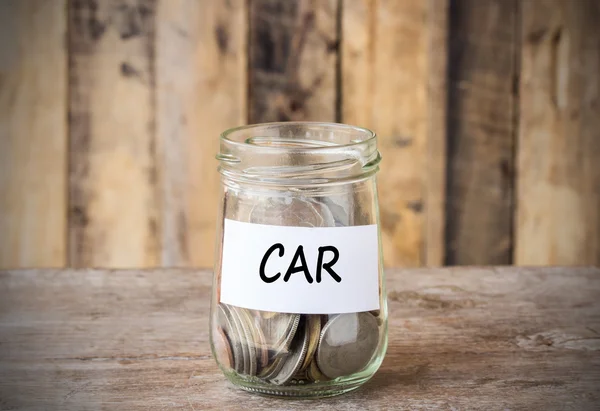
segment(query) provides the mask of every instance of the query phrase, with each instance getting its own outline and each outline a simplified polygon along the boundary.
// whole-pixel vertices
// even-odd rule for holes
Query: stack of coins
[[[256,378],[275,385],[284,385],[321,382],[357,373],[369,364],[378,347],[382,322],[378,311],[330,315],[324,314],[295,314],[258,311],[220,303],[217,307],[213,340],[217,356],[222,366],[232,369],[238,374]],[[352,223],[351,203],[353,195],[348,195],[348,199],[341,198],[336,201],[328,197],[280,197],[238,200],[235,204],[236,216],[239,221],[273,225],[307,227],[327,227],[346,226]]]
[[[377,349],[379,338],[379,320],[372,312],[330,315],[274,313],[246,309],[220,303],[218,307],[216,322],[215,347],[221,364],[234,370],[239,374],[255,377],[275,385],[283,385],[325,381],[354,374],[367,366]]]

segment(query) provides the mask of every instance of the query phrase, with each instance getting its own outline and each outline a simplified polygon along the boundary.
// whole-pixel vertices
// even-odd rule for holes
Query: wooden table
[[[600,268],[450,268],[388,270],[388,292],[390,307],[389,349],[380,371],[363,388],[340,397],[311,401],[273,399],[243,392],[227,383],[212,359],[208,343],[208,319],[211,272],[167,269],[142,271],[74,270],[28,270],[0,272],[0,409],[250,409],[347,410],[380,409],[563,409],[600,409]]]

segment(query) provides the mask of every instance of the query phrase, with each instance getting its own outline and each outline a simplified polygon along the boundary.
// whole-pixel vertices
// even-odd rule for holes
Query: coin
[[[269,319],[274,317],[279,313],[275,312],[265,311],[260,311],[260,316],[263,318]]]
[[[302,366],[301,364],[300,370],[306,370],[312,360],[317,348],[319,341],[320,337],[321,325],[321,319],[320,315],[305,315],[306,321],[306,332],[309,336],[309,340],[308,344],[307,353],[304,360]]]
[[[319,369],[323,374],[332,379],[353,374],[363,369],[369,362],[377,348],[379,340],[379,332],[376,318],[368,312],[360,312],[362,313],[341,314],[331,318],[323,328],[316,357]]]
[[[219,304],[217,318],[218,322],[225,332],[229,339],[233,354],[233,367],[237,373],[243,371],[243,354],[239,332],[237,326],[233,320],[232,315],[228,307],[224,304]]]
[[[222,365],[228,368],[232,368],[234,362],[232,349],[228,338],[222,327],[218,326],[216,330],[214,341],[215,350],[218,358]]]
[[[247,328],[250,332],[252,339],[250,343],[254,351],[251,355],[254,355],[256,366],[255,372],[251,375],[255,375],[256,371],[266,365],[268,361],[268,350],[266,346],[266,342],[264,336],[260,327],[257,327],[255,319],[250,311],[239,307],[238,312],[246,324]]]
[[[309,199],[313,205],[314,209],[318,212],[322,219],[321,227],[334,227],[336,224],[334,216],[331,211],[327,204],[316,199]]]
[[[243,373],[249,375],[255,375],[257,366],[256,357],[256,353],[254,347],[252,335],[248,328],[249,327],[241,316],[238,307],[230,306],[234,321],[238,323],[238,327],[241,331],[240,336],[241,336],[243,356],[243,362],[244,366]]]
[[[259,373],[258,377],[263,379],[268,380],[278,374],[285,362],[285,356],[275,358]]]
[[[291,354],[285,358],[283,365],[275,377],[269,380],[276,385],[282,385],[290,381],[300,368],[306,356],[309,340],[309,333],[306,327],[302,327],[292,346]]]
[[[311,381],[316,382],[326,381],[330,379],[323,374],[322,373],[318,367],[318,366],[316,361],[314,357],[313,360],[310,362],[308,367],[306,371],[307,376]]]
[[[327,216],[329,216],[325,219],[328,223],[325,226],[337,227],[350,225],[348,210],[349,209],[333,201],[331,197],[320,197],[315,201],[318,201],[323,205],[323,209],[326,209]]]
[[[282,198],[271,198],[265,202],[257,203],[255,205],[250,213],[249,221],[253,223],[286,226],[311,227],[320,227],[324,226],[324,220],[319,211],[315,208],[314,204],[306,199],[291,197],[286,197]]]
[[[275,316],[267,319],[262,318],[261,326],[265,339],[266,345],[275,357],[286,354],[290,344],[296,332],[300,319],[300,315],[296,314],[279,313]]]

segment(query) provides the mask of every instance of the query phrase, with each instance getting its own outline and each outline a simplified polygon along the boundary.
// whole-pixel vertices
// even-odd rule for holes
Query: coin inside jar
[[[243,355],[241,342],[237,326],[233,320],[232,315],[228,307],[221,303],[218,307],[218,311],[217,318],[218,322],[223,329],[228,338],[228,340],[232,349],[233,359],[231,366],[238,372],[243,372]]]
[[[313,357],[313,359],[310,363],[306,371],[308,379],[314,382],[318,382],[325,381],[329,380],[329,378],[322,374],[322,373],[318,367],[316,360]]]
[[[378,346],[379,336],[377,319],[367,311],[362,313],[341,314],[329,319],[322,331],[316,358],[319,369],[324,375],[332,379],[342,376],[350,375],[363,369],[370,361]]]
[[[306,315],[306,332],[308,336],[309,341],[308,342],[307,352],[304,360],[300,368],[301,371],[306,370],[310,364],[317,349],[320,337],[321,325],[321,319],[320,315]]]
[[[266,344],[268,348],[271,352],[271,356],[276,357],[287,353],[291,342],[297,330],[300,319],[300,315],[294,314],[278,313],[277,315],[267,319],[262,319],[261,323],[262,331],[264,335]]]
[[[252,332],[253,325],[247,321],[247,319],[243,313],[244,309],[233,306],[229,306],[232,312],[236,321],[237,321],[242,332],[242,344],[244,359],[244,373],[248,375],[255,375],[257,370],[257,358],[253,333]]]
[[[324,226],[324,219],[319,211],[315,208],[315,204],[307,199],[302,199],[290,197],[273,198],[264,203],[259,203],[254,206],[250,213],[249,221],[254,223],[274,225],[309,227],[320,227]]]
[[[234,325],[234,329],[235,331],[232,335],[232,339],[237,342],[240,346],[240,357],[236,359],[236,372],[239,368],[239,372],[244,374],[248,374],[250,367],[250,357],[247,344],[247,340],[246,333],[234,307],[225,305],[223,306],[229,311],[232,322]]]
[[[252,338],[248,343],[252,345],[257,365],[256,371],[261,368],[267,365],[268,359],[268,351],[265,339],[261,329],[257,324],[256,320],[251,312],[246,309],[239,309],[240,315],[246,323]]]
[[[272,383],[276,385],[282,385],[290,381],[300,368],[306,356],[308,347],[309,337],[309,332],[304,325],[298,332],[297,337],[293,343],[291,349],[291,354],[286,357],[283,365],[276,375],[271,380]]]
[[[215,345],[215,349],[217,353],[217,356],[220,360],[222,365],[228,368],[232,368],[234,362],[232,349],[229,340],[222,327],[218,326],[216,328]]]

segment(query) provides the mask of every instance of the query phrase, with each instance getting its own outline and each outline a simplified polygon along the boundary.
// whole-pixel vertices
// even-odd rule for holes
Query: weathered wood
[[[426,199],[425,204],[426,221],[425,248],[425,265],[430,266],[439,266],[444,265],[445,255],[445,227],[446,181],[447,153],[446,149],[447,133],[447,107],[448,27],[448,20],[449,0],[428,0],[429,21],[428,66],[428,126]]]
[[[438,120],[428,124],[428,90],[430,69],[429,38],[436,30],[432,28],[442,10],[431,10],[434,3],[424,0],[406,2],[390,0],[377,1],[361,0],[345,0],[343,4],[342,51],[342,121],[370,128],[377,132],[379,147],[383,157],[381,172],[378,177],[384,257],[387,266],[415,266],[429,262],[437,264],[441,254],[431,253],[431,261],[426,260],[425,251],[430,233],[425,226],[426,214],[429,209],[439,220],[439,212],[434,209],[441,204],[433,195],[431,204],[427,204],[427,185],[429,125],[439,127]],[[443,167],[443,161],[437,165],[440,152],[431,152],[435,157],[432,167]],[[431,239],[432,247],[443,242],[441,236],[439,240]],[[435,183],[432,192],[444,186]],[[439,62],[435,62],[435,71],[439,71]]]
[[[338,59],[339,39],[337,27],[339,0],[292,0],[283,2],[275,0],[251,0],[250,4],[249,71],[249,123],[295,120],[336,121],[336,67]]]
[[[522,48],[522,63],[520,97],[520,124],[518,145],[517,214],[515,229],[516,244],[515,257],[516,264],[600,264],[600,30],[597,25],[600,20],[600,3],[593,0],[546,0],[523,3]]]
[[[446,264],[510,264],[512,259],[513,177],[514,169],[513,152],[516,132],[515,124],[518,42],[516,31],[518,20],[518,0],[456,0],[451,2],[449,21],[449,48],[448,123],[448,160],[446,230],[447,245]]]
[[[247,68],[246,49],[247,17],[246,2],[242,0],[228,1],[160,0],[158,5],[156,37],[157,91],[157,150],[159,154],[159,173],[162,186],[162,266],[212,266],[214,255],[214,243],[217,214],[218,185],[217,164],[214,157],[218,150],[220,132],[245,123],[247,118],[246,108]]]
[[[452,268],[389,270],[390,336],[387,356],[375,377],[360,390],[340,397],[309,403],[310,409],[493,409],[594,410],[600,403],[600,283],[599,268]],[[211,280],[209,271],[175,270],[132,271],[95,271],[25,270],[0,273],[0,406],[4,409],[148,409],[171,408],[200,409],[306,409],[307,402],[267,398],[242,392],[229,386],[213,361],[208,344],[208,320]]]
[[[41,0],[9,0],[0,2],[0,267],[65,266],[67,241],[65,230],[66,224],[65,210],[67,201],[66,188],[67,165],[66,156],[67,132],[66,116],[67,106],[67,72],[65,38],[67,27],[64,0],[49,1]]]
[[[159,230],[160,226],[157,185],[154,95],[155,73],[153,57],[156,4],[155,0],[115,0],[111,1],[73,0],[69,5],[69,87],[70,150],[69,263],[74,266],[131,267],[155,266],[159,260]]]

